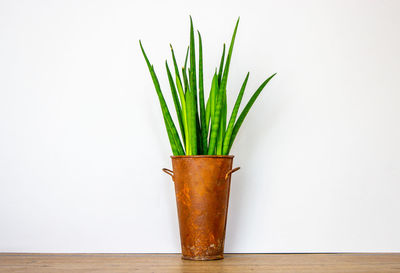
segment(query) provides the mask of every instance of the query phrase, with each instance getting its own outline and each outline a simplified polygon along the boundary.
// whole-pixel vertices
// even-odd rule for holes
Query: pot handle
[[[173,171],[169,169],[165,168],[164,168],[161,170],[172,177],[172,180],[174,180],[174,178]]]
[[[228,171],[225,177],[225,181],[226,180],[231,176],[231,174],[239,170],[240,168],[241,167],[237,167],[233,169]]]

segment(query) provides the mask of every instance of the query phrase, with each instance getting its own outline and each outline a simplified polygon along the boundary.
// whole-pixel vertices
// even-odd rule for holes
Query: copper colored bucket
[[[182,259],[195,260],[210,260],[223,259],[224,245],[230,186],[231,174],[240,168],[232,169],[233,156],[171,156],[172,160],[173,171],[164,168],[163,171],[172,176],[175,186],[175,190],[179,222],[182,254]]]

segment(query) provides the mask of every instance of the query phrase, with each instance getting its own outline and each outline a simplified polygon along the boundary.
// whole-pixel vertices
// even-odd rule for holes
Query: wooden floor
[[[186,273],[195,272],[236,272],[240,273],[253,272],[265,272],[306,273],[320,272],[329,273],[336,272],[345,273],[349,272],[356,273],[384,273],[389,272],[400,273],[400,254],[273,254],[227,254],[223,260],[203,262],[182,260],[178,254],[26,254],[0,253],[0,273],[16,272],[43,273],[74,272],[78,273],[85,272],[94,272],[98,273],[105,272],[115,273],[126,272],[152,272],[173,273],[182,272]]]

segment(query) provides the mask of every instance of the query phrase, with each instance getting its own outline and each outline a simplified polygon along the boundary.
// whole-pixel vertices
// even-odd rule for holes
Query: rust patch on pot
[[[232,170],[233,156],[172,156],[173,172],[165,170],[174,180],[179,223],[183,259],[198,260],[211,260],[223,258],[224,244],[228,206],[230,185],[230,174],[239,169],[237,168]]]

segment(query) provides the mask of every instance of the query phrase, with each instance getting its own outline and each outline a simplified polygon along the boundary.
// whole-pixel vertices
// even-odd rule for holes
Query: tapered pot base
[[[221,255],[207,256],[182,256],[182,259],[185,260],[201,261],[205,261],[218,260],[224,259],[224,257],[221,253]]]

